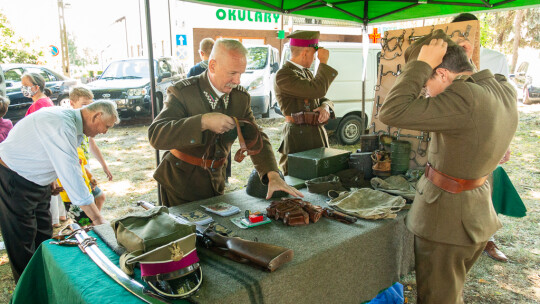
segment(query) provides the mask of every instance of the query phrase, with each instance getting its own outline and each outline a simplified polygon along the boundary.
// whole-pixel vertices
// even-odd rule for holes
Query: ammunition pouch
[[[300,199],[294,199],[282,198],[282,201],[273,201],[267,209],[267,213],[268,217],[272,217],[277,220],[282,219],[285,225],[294,226],[305,225],[309,224],[310,220],[314,223],[318,221],[324,213],[322,207],[314,205]]]
[[[286,116],[286,121],[289,122],[299,125],[310,125],[317,126],[321,124],[318,122],[319,116],[319,112],[299,112],[297,113],[293,113],[292,116]]]

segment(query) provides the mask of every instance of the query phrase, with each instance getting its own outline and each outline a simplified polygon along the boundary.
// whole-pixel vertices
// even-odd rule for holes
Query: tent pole
[[[146,28],[147,34],[148,56],[149,63],[150,83],[150,97],[152,113],[152,120],[157,116],[156,109],[160,109],[156,105],[156,93],[155,76],[153,54],[153,47],[151,26],[150,7],[149,0],[145,0],[145,6]],[[160,154],[158,149],[155,150],[157,167],[160,162]],[[158,182],[158,205],[162,205],[161,198],[160,186]]]

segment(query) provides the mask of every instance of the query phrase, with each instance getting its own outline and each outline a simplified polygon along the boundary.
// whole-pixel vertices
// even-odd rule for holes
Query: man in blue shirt
[[[199,53],[201,60],[201,61],[191,68],[187,75],[187,77],[197,76],[198,75],[204,72],[208,67],[208,61],[214,45],[214,40],[210,38],[206,38],[202,40],[201,40],[200,44]]]
[[[94,199],[82,177],[77,151],[84,135],[91,137],[105,133],[119,121],[115,104],[109,101],[97,101],[86,107],[78,110],[55,107],[45,108],[21,120],[12,130],[5,141],[0,144],[0,225],[15,281],[17,282],[37,247],[52,236],[52,222],[49,210],[51,192],[55,190],[54,181],[59,178],[73,203],[79,206],[97,226],[106,222],[95,204]]]

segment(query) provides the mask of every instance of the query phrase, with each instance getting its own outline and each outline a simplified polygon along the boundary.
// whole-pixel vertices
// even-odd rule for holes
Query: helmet
[[[264,183],[261,180],[257,171],[254,169],[249,177],[246,188],[246,193],[251,196],[265,199],[268,191],[268,181],[266,176]],[[283,191],[277,191],[273,193],[272,198],[277,198],[284,197],[288,195],[288,193]],[[280,177],[284,180],[283,173],[279,172]]]

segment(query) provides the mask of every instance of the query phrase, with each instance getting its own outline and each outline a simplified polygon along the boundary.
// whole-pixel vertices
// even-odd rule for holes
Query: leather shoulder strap
[[[258,126],[249,120],[245,119],[240,119],[233,117],[235,122],[239,141],[240,149],[236,153],[234,158],[236,162],[242,162],[246,155],[257,155],[262,149],[263,145],[261,132]],[[253,139],[246,141],[242,133],[240,126],[240,122],[241,122],[252,127],[256,130],[256,135]],[[244,156],[244,151],[246,154]]]

